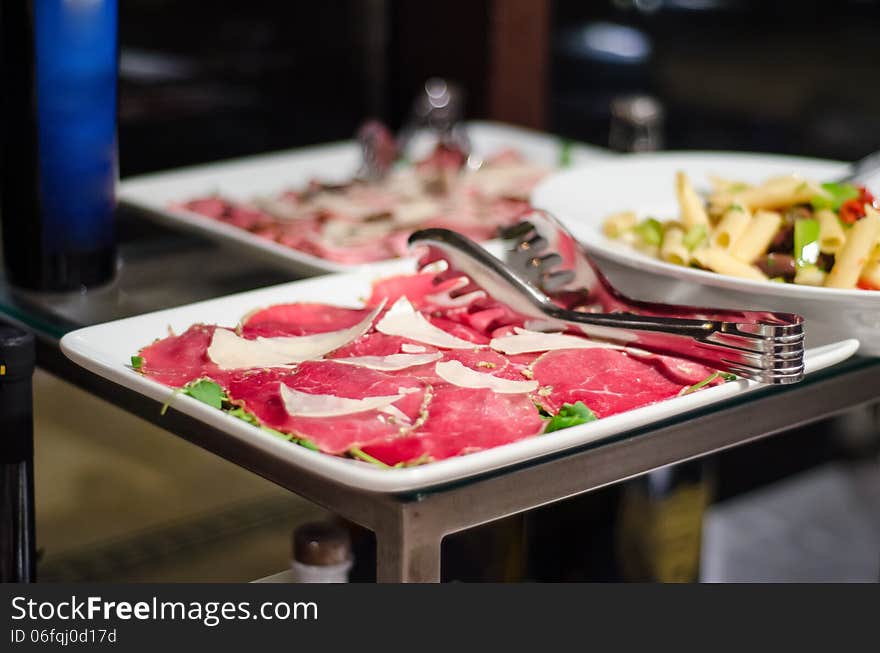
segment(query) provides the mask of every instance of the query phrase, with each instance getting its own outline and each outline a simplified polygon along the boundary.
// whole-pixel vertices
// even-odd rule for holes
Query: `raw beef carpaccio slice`
[[[267,337],[300,336],[342,330],[356,325],[369,314],[370,309],[345,308],[321,303],[304,303],[279,304],[255,311],[246,316],[241,322],[241,335],[246,338]]]
[[[318,359],[271,368],[222,369],[207,355],[218,327],[200,324],[141,349],[143,374],[171,387],[180,387],[204,377],[220,383],[231,402],[252,412],[262,425],[310,442],[329,455],[357,454],[357,449],[389,465],[410,464],[443,459],[516,441],[542,432],[546,423],[535,404],[554,414],[566,403],[583,402],[601,418],[678,395],[684,388],[706,379],[714,371],[700,364],[646,352],[596,348],[546,350],[525,348],[522,353],[506,354],[489,346],[490,338],[528,334],[525,319],[485,294],[468,302],[441,301],[455,280],[435,284],[431,272],[389,278],[375,284],[366,310],[306,302],[275,305],[249,313],[239,324],[236,348],[244,362],[260,359],[241,338],[289,338],[348,330],[360,335]],[[384,315],[378,307],[384,300],[387,311],[403,296],[410,302],[398,309],[419,319],[381,326]],[[466,343],[429,339],[418,321],[427,322]]]
[[[301,364],[295,371],[281,369],[255,370],[240,373],[230,380],[227,393],[231,401],[242,406],[255,415],[266,426],[310,441],[322,451],[332,454],[342,454],[371,442],[398,437],[420,424],[422,413],[429,405],[431,398],[430,387],[419,379],[402,375],[392,375],[365,368],[338,364],[331,361],[314,361]],[[377,409],[331,417],[303,417],[290,415],[284,405],[279,388],[282,383],[292,390],[313,395],[326,395],[355,399],[402,394],[402,398],[392,405],[400,413],[390,414]]]
[[[420,344],[416,347],[418,351],[406,351],[407,345],[411,345],[410,341],[404,337],[384,334],[377,332],[372,332],[364,335],[328,355],[328,359],[365,356],[386,356],[401,353],[427,353],[436,351],[435,347],[425,344]]]
[[[428,272],[423,273],[391,276],[374,282],[371,295],[367,302],[367,306],[375,306],[385,300],[387,306],[391,306],[402,297],[406,297],[414,308],[422,310],[440,310],[444,308],[431,301],[432,296],[452,288],[455,284],[454,280],[435,284],[436,273]]]
[[[210,378],[223,385],[229,376],[228,372],[223,371],[207,357],[207,349],[211,342],[216,327],[212,325],[197,324],[192,326],[180,335],[171,335],[144,348],[138,354],[143,360],[140,371],[151,379],[175,388],[184,386],[192,381],[205,377]]]
[[[547,412],[556,413],[564,403],[583,402],[600,418],[676,396],[688,384],[676,382],[651,363],[617,350],[595,348],[591,349],[568,349],[549,352],[536,359],[531,368],[535,379],[539,384],[536,399]]]
[[[669,379],[684,386],[689,386],[701,382],[716,371],[699,363],[669,356],[645,352],[636,356],[642,360],[654,366]],[[711,385],[722,383],[723,379],[717,378]]]
[[[416,436],[387,439],[362,447],[363,451],[389,465],[420,460],[439,460],[495,447],[539,434],[544,429],[544,423],[531,400],[524,394],[498,394],[486,389],[468,389],[445,384],[433,385],[433,396],[428,411],[428,418]]]

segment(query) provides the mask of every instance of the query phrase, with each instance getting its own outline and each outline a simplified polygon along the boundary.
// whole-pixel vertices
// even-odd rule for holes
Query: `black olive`
[[[794,278],[796,271],[795,259],[791,255],[776,253],[770,253],[760,259],[755,263],[759,269],[770,278],[774,278],[781,277],[790,280]]]

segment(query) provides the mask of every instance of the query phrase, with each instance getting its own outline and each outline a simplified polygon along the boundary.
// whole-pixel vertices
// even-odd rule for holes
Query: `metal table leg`
[[[438,583],[441,578],[441,545],[444,534],[428,527],[420,517],[419,503],[398,504],[400,509],[396,519],[387,524],[375,527],[377,542],[377,581],[382,582],[405,582]]]

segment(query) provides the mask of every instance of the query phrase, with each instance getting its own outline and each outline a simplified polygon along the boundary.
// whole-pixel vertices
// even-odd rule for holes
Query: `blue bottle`
[[[104,284],[113,278],[115,269],[115,242],[114,225],[115,187],[118,174],[116,133],[118,52],[117,48],[117,0],[33,0],[2,3],[3,99],[2,215],[4,261],[8,280],[16,286],[34,290],[55,291],[75,290]]]

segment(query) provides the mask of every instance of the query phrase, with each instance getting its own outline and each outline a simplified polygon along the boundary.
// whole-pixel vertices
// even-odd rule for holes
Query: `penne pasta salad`
[[[630,210],[607,216],[602,231],[610,238],[625,242],[643,253],[670,263],[748,279],[845,289],[880,290],[880,204],[864,186],[836,183],[819,183],[794,175],[775,177],[756,185],[715,177],[710,178],[711,190],[704,196],[698,194],[685,172],[678,172],[674,183],[680,213],[674,218],[640,217]]]

